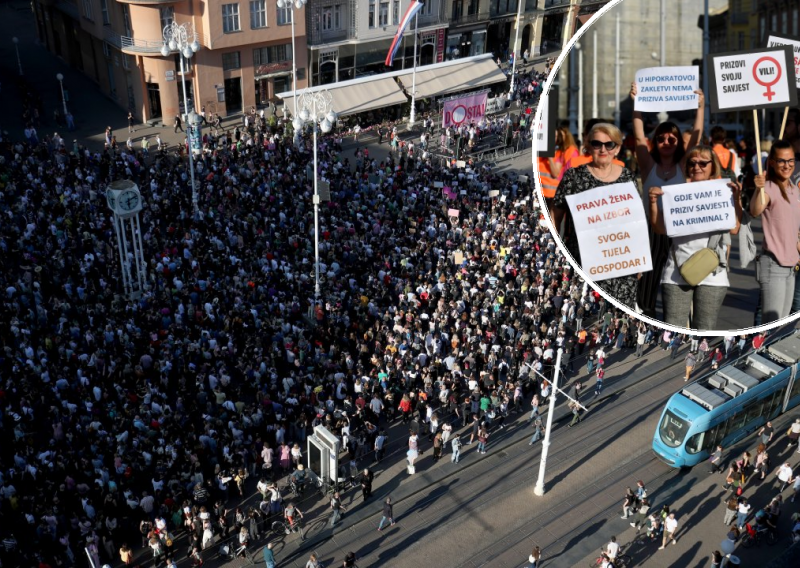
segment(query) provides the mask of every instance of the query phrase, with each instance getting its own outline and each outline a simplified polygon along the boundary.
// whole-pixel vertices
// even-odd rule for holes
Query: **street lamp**
[[[308,0],[295,0],[293,3],[292,0],[277,0],[277,6],[281,9],[288,8],[291,15],[292,58],[293,95],[293,100],[295,113],[297,113],[297,97],[296,66],[295,31],[294,11],[293,7],[298,10],[302,9],[306,4]],[[294,131],[294,140],[296,146],[299,140],[299,135],[296,128]]]
[[[68,113],[63,83],[64,76],[59,72],[56,77],[60,84],[60,88],[62,97],[64,116],[65,120]]]
[[[526,0],[517,0],[518,4],[518,8],[515,27],[515,37],[511,52],[512,52],[512,69],[509,95],[510,94],[513,98],[515,77],[515,71],[517,60],[516,49],[517,51],[517,44],[519,36],[519,31],[522,9],[523,4]]]
[[[315,306],[319,304],[320,293],[319,270],[319,227],[318,216],[320,199],[318,184],[318,161],[317,132],[319,128],[324,134],[331,131],[337,119],[337,115],[332,107],[333,99],[328,90],[323,89],[315,92],[306,90],[298,96],[299,106],[295,107],[296,115],[293,122],[294,130],[298,133],[307,122],[313,122],[313,157],[314,191],[313,199],[314,213],[315,272]]]
[[[198,198],[195,177],[193,153],[192,148],[192,130],[199,125],[199,121],[195,124],[190,121],[185,75],[184,57],[187,61],[201,48],[197,38],[196,31],[191,23],[179,24],[173,22],[163,28],[163,44],[161,50],[162,56],[167,57],[174,51],[179,52],[180,70],[182,81],[183,99],[186,118],[190,149],[188,153],[191,182],[193,212],[195,219],[199,218]],[[194,135],[199,136],[199,129]]]
[[[19,71],[19,75],[23,77],[23,70],[22,68],[20,55],[18,46],[19,40],[17,37],[12,37],[12,41],[15,47],[17,59],[18,61]]]

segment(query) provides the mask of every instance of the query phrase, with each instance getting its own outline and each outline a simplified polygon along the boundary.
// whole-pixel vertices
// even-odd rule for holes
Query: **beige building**
[[[292,60],[297,66],[297,89],[307,85],[307,51],[305,31],[305,8],[295,11],[295,54],[293,58],[291,24],[292,8],[279,9],[275,0],[33,0],[40,40],[54,53],[95,80],[103,91],[142,120],[162,119],[169,123],[183,108],[182,80],[178,51],[173,51],[166,57],[162,56],[163,29],[174,22],[193,26],[200,49],[184,65],[189,106],[226,116],[254,106],[263,107],[273,100],[275,94],[292,88]]]

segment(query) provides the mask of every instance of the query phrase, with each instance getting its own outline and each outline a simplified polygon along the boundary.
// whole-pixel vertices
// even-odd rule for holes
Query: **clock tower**
[[[113,220],[118,246],[118,252],[124,290],[130,299],[139,299],[146,286],[146,263],[143,251],[139,213],[142,209],[142,197],[137,185],[130,180],[119,180],[108,185],[106,193],[107,204],[113,215]]]

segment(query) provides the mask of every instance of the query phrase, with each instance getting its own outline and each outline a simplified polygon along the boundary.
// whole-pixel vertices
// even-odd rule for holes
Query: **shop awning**
[[[508,79],[490,55],[476,60],[466,61],[430,69],[418,68],[416,76],[416,86],[417,96],[422,98],[445,95],[453,92],[469,90],[505,81]],[[413,77],[411,70],[406,70],[398,77],[407,93],[411,94]]]
[[[338,83],[328,84],[323,87],[315,87],[308,90],[312,92],[325,87],[332,97],[332,107],[340,117],[368,111],[377,108],[388,107],[407,102],[408,99],[393,77],[380,78],[376,79],[370,76],[369,80],[359,79]],[[294,116],[294,99],[292,91],[277,94],[283,100],[286,110]]]

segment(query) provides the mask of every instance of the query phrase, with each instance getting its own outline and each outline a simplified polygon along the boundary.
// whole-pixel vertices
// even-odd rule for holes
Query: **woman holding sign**
[[[737,183],[728,183],[732,191],[736,222],[732,230],[672,237],[668,255],[660,280],[664,307],[664,320],[667,324],[704,330],[715,330],[717,317],[729,285],[727,270],[721,265],[712,271],[696,285],[690,285],[682,274],[682,269],[690,258],[707,247],[713,248],[726,266],[731,241],[728,234],[738,234],[742,215],[741,188]],[[722,169],[714,151],[709,146],[697,146],[686,154],[684,174],[689,183],[721,179]],[[659,187],[651,187],[648,192],[649,198],[650,219],[655,233],[659,235],[667,235],[661,201],[664,191]],[[710,241],[715,246],[709,247]]]
[[[702,136],[704,119],[704,96],[701,90],[697,90],[698,100],[698,109],[688,141],[684,146],[684,138],[678,126],[672,122],[663,122],[656,127],[650,140],[646,137],[642,113],[638,111],[633,112],[633,123],[636,142],[636,156],[640,167],[644,193],[647,194],[651,188],[686,183],[683,171],[685,153],[698,144]],[[651,251],[653,271],[644,273],[639,283],[638,306],[647,315],[654,317],[660,276],[667,259],[669,247],[669,238],[655,234],[650,234]],[[631,83],[630,97],[635,101],[638,91],[636,83]]]
[[[768,158],[766,175],[755,176],[755,186],[762,189],[750,201],[750,212],[755,217],[762,216],[764,239],[762,251],[756,262],[756,278],[760,285],[762,294],[762,325],[789,316],[794,293],[795,281],[794,268],[800,260],[800,243],[798,237],[800,230],[800,189],[791,180],[796,162],[792,145],[783,140],[776,140],[772,146]]]
[[[579,265],[582,265],[578,239],[566,197],[600,187],[630,182],[636,183],[634,175],[626,168],[614,162],[622,146],[622,134],[616,126],[605,123],[597,123],[591,129],[587,137],[589,147],[591,151],[591,163],[568,169],[564,174],[554,196],[553,226],[560,227],[566,217],[567,223],[563,240],[568,251]],[[632,308],[636,303],[637,284],[638,278],[636,274],[599,281],[595,284],[622,303]]]

